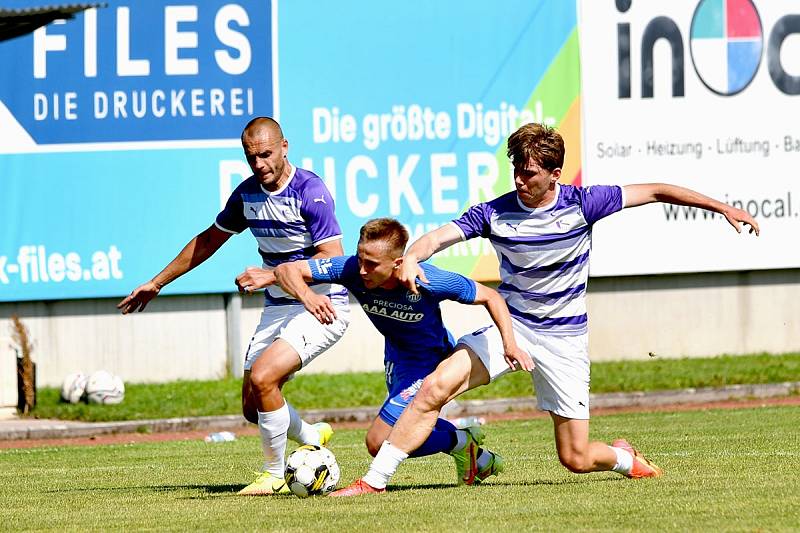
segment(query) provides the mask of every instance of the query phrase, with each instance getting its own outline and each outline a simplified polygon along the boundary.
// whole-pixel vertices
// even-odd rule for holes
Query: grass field
[[[764,354],[683,359],[654,359],[638,361],[592,363],[592,392],[646,391],[699,387],[793,381],[800,379],[800,353],[780,355]],[[210,415],[236,414],[240,413],[240,397],[241,383],[238,378],[212,381],[184,381],[162,384],[127,384],[125,401],[121,405],[107,406],[60,403],[58,389],[40,389],[38,404],[32,415],[37,417],[92,421],[129,420]],[[296,408],[301,409],[378,406],[384,401],[386,393],[383,373],[326,374],[299,374],[285,386],[284,392]],[[481,387],[464,395],[459,399],[475,399],[528,397],[532,395],[531,380],[527,373],[518,372],[507,376],[487,387]]]
[[[607,440],[624,435],[666,470],[663,479],[630,481],[612,473],[573,475],[558,465],[552,443],[552,425],[545,419],[487,424],[487,446],[507,456],[508,470],[489,484],[476,487],[454,487],[452,460],[444,455],[409,460],[402,465],[387,494],[348,499],[277,497],[266,498],[240,497],[235,494],[259,467],[261,452],[257,437],[217,444],[189,441],[110,446],[43,448],[0,451],[0,530],[190,530],[213,531],[255,530],[278,531],[517,531],[521,530],[708,531],[796,531],[800,525],[800,407],[767,407],[750,409],[652,413],[601,416],[593,419],[593,438]],[[368,463],[361,429],[337,432],[331,446],[341,465],[344,483],[363,473]]]

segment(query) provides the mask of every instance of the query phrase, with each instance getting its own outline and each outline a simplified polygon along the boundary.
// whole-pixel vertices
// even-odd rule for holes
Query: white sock
[[[363,478],[364,481],[374,488],[379,489],[385,488],[389,480],[396,471],[402,461],[408,457],[408,454],[395,447],[387,441],[384,441],[378,453],[371,463],[368,473]]]
[[[287,436],[287,432],[290,421],[289,409],[285,403],[282,407],[275,411],[265,412],[258,411],[259,428],[261,436],[262,444],[265,460],[262,470],[270,473],[275,476],[283,478],[284,474],[284,457],[286,448]]]
[[[307,444],[320,445],[320,435],[316,428],[304,421],[296,410],[287,402],[285,403],[289,413],[289,424],[287,434],[288,438],[301,444]]]
[[[622,474],[629,474],[633,465],[633,455],[627,451],[621,448],[610,446],[608,447],[616,454],[617,460],[616,464],[612,469],[612,471]]]
[[[466,431],[460,429],[456,430],[457,442],[455,446],[449,452],[457,452],[463,450],[466,445],[467,439],[466,435]]]

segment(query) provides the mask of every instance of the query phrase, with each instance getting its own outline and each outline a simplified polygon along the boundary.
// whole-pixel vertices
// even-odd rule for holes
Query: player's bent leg
[[[428,438],[437,422],[439,411],[446,402],[471,386],[489,382],[488,373],[479,360],[463,347],[457,347],[455,353],[440,363],[436,370],[424,380],[414,399],[403,412],[373,461],[367,474],[356,483],[365,483],[376,489],[384,489],[400,463],[408,457],[410,452],[418,449]],[[473,455],[477,456],[477,446],[471,446]],[[469,472],[466,479],[474,479],[474,472]],[[471,457],[469,463],[474,466],[476,462]]]
[[[393,427],[390,425],[380,417],[376,417],[369,429],[365,438],[366,447],[371,456],[375,458],[383,443],[388,437]]]
[[[300,369],[300,359],[296,350],[288,343],[282,339],[276,339],[271,345],[267,347],[253,364],[250,370],[250,387],[256,400],[258,411],[273,411],[283,406],[284,402],[280,389],[282,385],[291,374]]]
[[[550,412],[554,424],[556,447],[560,463],[574,473],[585,473],[597,471],[608,471],[613,469],[617,461],[616,454],[604,443],[596,441],[589,442],[589,420],[573,419],[563,417]]]
[[[258,423],[264,457],[262,472],[255,481],[239,492],[245,495],[260,495],[281,493],[285,487],[280,484],[284,474],[284,458],[288,433],[291,420],[290,408],[284,401],[280,391],[280,386],[286,378],[300,367],[300,358],[293,346],[278,338],[263,351],[250,367],[250,387],[255,398],[258,411]]]
[[[408,453],[419,447],[435,424],[442,406],[462,393],[489,382],[488,372],[472,349],[459,344],[453,354],[441,362],[433,373],[426,377],[413,401],[403,413],[394,428],[390,437],[391,441]]]
[[[244,418],[249,422],[254,424],[258,424],[258,417],[257,413],[258,409],[258,402],[251,385],[250,380],[250,370],[245,370],[242,381],[242,413]]]

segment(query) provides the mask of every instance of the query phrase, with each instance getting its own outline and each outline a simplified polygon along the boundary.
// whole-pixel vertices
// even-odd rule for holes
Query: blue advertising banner
[[[459,216],[467,206],[512,190],[510,167],[505,152],[505,138],[523,124],[535,121],[561,127],[569,146],[565,183],[580,179],[580,81],[575,3],[561,0],[515,0],[496,5],[478,1],[406,2],[389,7],[379,2],[355,0],[342,4],[300,0],[280,3],[279,62],[282,122],[292,147],[290,154],[294,161],[324,177],[337,202],[337,215],[345,233],[345,250],[354,252],[361,224],[373,217],[392,216],[408,226],[413,239]],[[433,259],[438,264],[479,279],[498,279],[496,256],[488,243],[479,240],[452,247]]]
[[[263,1],[228,2],[217,0],[172,5],[162,1],[135,2],[112,1],[107,8],[89,10],[70,21],[57,22],[36,30],[33,34],[0,44],[0,63],[5,73],[15,73],[0,85],[0,100],[37,145],[68,143],[211,139],[238,138],[244,120],[258,112],[273,113],[270,3]],[[15,1],[3,3],[5,8],[35,5],[41,2]]]
[[[55,22],[28,35],[0,43],[0,63],[5,73],[0,89],[0,301],[121,296],[159,271],[192,236],[210,225],[233,187],[250,174],[238,142],[242,127],[252,116],[275,114],[273,51],[274,43],[273,4],[262,0],[231,2],[208,0],[171,5],[165,1],[110,1],[105,8],[83,12],[71,20]],[[255,242],[235,237],[210,261],[165,288],[165,294],[233,291],[233,278],[244,266],[260,263]],[[17,0],[5,2],[3,8],[23,8],[41,3]]]
[[[564,182],[580,182],[580,81],[575,3],[558,0],[512,0],[497,8],[478,1],[409,2],[389,5],[361,0],[335,4],[308,0],[169,3],[163,0],[143,2],[112,0],[109,5],[39,29],[34,34],[0,43],[0,64],[15,75],[0,81],[0,301],[122,296],[159,271],[193,235],[209,226],[235,184],[250,174],[239,144],[240,129],[255,115],[278,117],[290,144],[289,161],[323,176],[335,199],[346,252],[353,253],[360,226],[370,217],[393,216],[409,226],[413,238],[458,216],[466,206],[512,189],[504,140],[522,123],[537,121],[559,126],[569,145]],[[242,236],[232,238],[214,258],[165,288],[164,293],[231,292],[234,278],[245,266],[260,263],[254,239]],[[479,279],[497,279],[497,264],[490,247],[480,241],[454,247],[436,262]],[[16,0],[4,3],[4,7],[27,7],[36,2]]]

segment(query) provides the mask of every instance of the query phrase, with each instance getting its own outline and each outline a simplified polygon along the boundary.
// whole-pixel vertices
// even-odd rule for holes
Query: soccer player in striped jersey
[[[497,288],[510,309],[517,343],[534,359],[532,378],[539,408],[549,412],[555,428],[555,443],[560,462],[572,472],[614,471],[631,478],[660,476],[662,471],[622,438],[609,445],[589,439],[589,379],[588,334],[585,298],[593,223],[620,210],[655,202],[687,205],[718,212],[740,233],[742,222],[758,235],[758,224],[748,213],[685,188],[664,184],[578,187],[558,184],[565,153],[562,137],[552,128],[538,124],[526,124],[509,137],[507,153],[514,168],[515,191],[469,208],[460,218],[423,236],[411,246],[402,262],[400,280],[414,292],[417,278],[424,282],[425,270],[417,263],[457,242],[477,237],[488,238],[499,256],[501,285]],[[495,328],[491,327],[460,338],[455,353],[426,378],[416,396],[391,431],[387,444],[373,461],[367,476],[331,495],[352,496],[383,489],[401,461],[424,440],[442,405],[462,392],[493,381],[509,371],[504,361],[502,344]]]
[[[509,371],[518,357],[523,367],[530,368],[532,364],[530,357],[516,346],[510,315],[502,298],[496,291],[458,274],[442,270],[427,264],[422,266],[426,274],[426,281],[414,293],[401,285],[397,278],[408,238],[407,229],[395,219],[379,218],[367,222],[361,229],[357,255],[285,263],[259,277],[259,287],[277,282],[290,294],[297,298],[321,322],[326,324],[334,320],[338,311],[328,298],[312,290],[308,283],[339,283],[345,286],[358,301],[369,319],[385,339],[384,358],[388,396],[367,433],[366,440],[367,448],[373,456],[377,454],[397,419],[415,395],[425,377],[450,355],[456,343],[443,323],[440,302],[446,300],[485,306],[497,329],[508,356]],[[438,418],[433,421],[432,432],[411,455],[418,457],[441,452],[450,454],[456,462],[457,484],[473,484],[479,465],[483,474],[479,482],[503,469],[503,460],[499,455],[481,448],[483,434],[479,427],[458,429],[445,419]]]
[[[342,256],[341,231],[335,215],[332,197],[321,179],[311,172],[292,166],[287,159],[288,144],[278,123],[269,117],[259,117],[249,121],[242,134],[243,150],[253,174],[237,186],[212,225],[191,240],[165,268],[150,281],[138,287],[117,306],[124,313],[142,311],[164,286],[208,259],[233,235],[249,229],[257,241],[264,267],[274,267],[288,260]],[[320,324],[299,302],[276,287],[270,287],[265,293],[264,310],[246,353],[242,391],[242,405],[245,418],[259,426],[265,459],[263,470],[254,482],[242,489],[241,495],[262,495],[290,492],[284,482],[284,459],[287,437],[303,444],[326,444],[333,430],[325,423],[311,425],[305,422],[282,396],[281,387],[290,376],[334,344],[345,333],[349,320],[349,306],[346,289],[336,284],[318,284],[313,289],[329,298],[337,312],[337,319],[327,324]],[[241,292],[253,293],[255,281],[246,276],[237,281]]]

